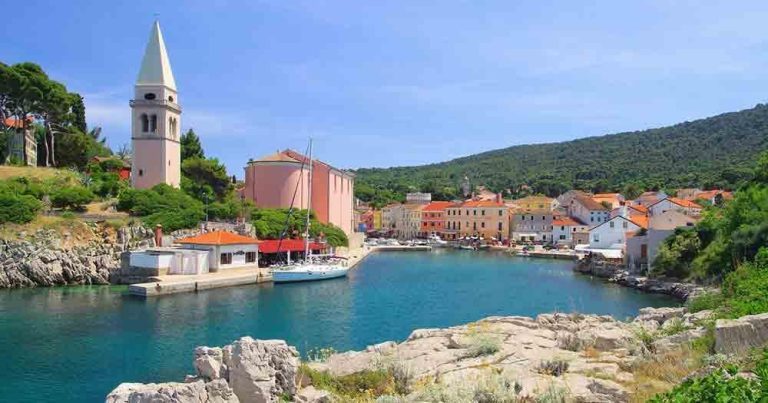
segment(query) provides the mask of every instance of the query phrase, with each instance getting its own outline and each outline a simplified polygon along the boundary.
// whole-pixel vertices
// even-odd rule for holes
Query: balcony
[[[181,107],[177,103],[166,100],[157,100],[159,99],[152,100],[148,100],[141,99],[137,100],[130,100],[128,104],[132,107],[152,107],[161,106],[166,107],[178,113],[181,113]]]

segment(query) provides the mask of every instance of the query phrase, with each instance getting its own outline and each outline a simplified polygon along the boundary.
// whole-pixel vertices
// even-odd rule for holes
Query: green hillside
[[[513,194],[519,193],[521,185],[529,185],[533,192],[553,196],[573,187],[597,192],[612,191],[625,191],[631,194],[647,189],[683,187],[712,187],[733,188],[751,176],[751,169],[760,151],[768,148],[768,105],[759,104],[753,108],[661,128],[592,137],[557,143],[515,146],[424,166],[364,169],[357,170],[356,194],[363,200],[379,204],[392,199],[400,199],[405,192],[416,190],[432,192],[438,198],[449,198],[459,193],[459,186],[466,174],[472,185],[483,185],[495,191],[509,191]]]

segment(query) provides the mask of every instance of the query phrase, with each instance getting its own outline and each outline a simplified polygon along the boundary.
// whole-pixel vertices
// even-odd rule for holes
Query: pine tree
[[[202,159],[206,157],[204,157],[204,152],[201,145],[199,138],[195,133],[193,129],[189,129],[186,133],[182,135],[180,139],[181,151],[181,161],[192,158],[198,158]]]
[[[83,101],[83,97],[78,94],[74,94],[74,101],[72,105],[72,124],[82,132],[87,132],[87,126],[85,112],[85,106]]]

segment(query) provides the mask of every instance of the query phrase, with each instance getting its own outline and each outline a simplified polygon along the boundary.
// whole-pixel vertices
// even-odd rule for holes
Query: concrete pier
[[[273,281],[267,269],[263,268],[239,268],[237,269],[229,269],[219,272],[194,275],[172,275],[156,276],[151,282],[129,285],[129,293],[136,296],[150,297],[166,295],[178,293],[193,292],[210,289],[251,284]]]

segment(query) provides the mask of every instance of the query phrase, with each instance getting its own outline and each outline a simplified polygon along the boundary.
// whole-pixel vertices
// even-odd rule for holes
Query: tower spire
[[[155,19],[146,47],[139,74],[136,85],[163,85],[175,91],[176,87],[168,55],[160,28],[159,21]]]

